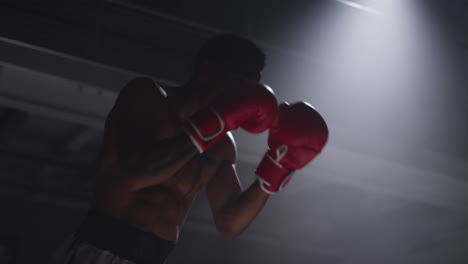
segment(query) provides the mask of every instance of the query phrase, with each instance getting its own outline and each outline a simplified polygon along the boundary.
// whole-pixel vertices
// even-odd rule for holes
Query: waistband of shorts
[[[163,263],[169,254],[173,249],[175,245],[173,242],[160,238],[151,233],[142,231],[135,227],[94,210],[90,210],[76,233],[76,237],[81,240],[89,243],[101,249],[109,251],[116,255],[139,264],[152,264]]]

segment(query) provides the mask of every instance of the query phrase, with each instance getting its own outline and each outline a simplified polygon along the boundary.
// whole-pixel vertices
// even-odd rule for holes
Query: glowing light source
[[[346,0],[336,0],[336,1],[351,7],[364,11],[375,14],[379,15],[382,13],[377,10],[373,8],[360,4],[357,3],[352,1]]]

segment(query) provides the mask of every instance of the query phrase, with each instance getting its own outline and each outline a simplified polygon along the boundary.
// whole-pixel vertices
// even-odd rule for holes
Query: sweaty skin
[[[180,92],[172,87],[163,90],[148,78],[139,78],[129,82],[120,93],[106,120],[103,143],[98,166],[95,199],[95,207],[99,211],[130,224],[142,230],[171,241],[176,241],[194,200],[201,188],[205,186],[216,227],[222,236],[231,239],[242,233],[261,210],[269,197],[262,191],[257,181],[243,192],[235,169],[236,153],[235,144],[231,135],[227,135],[211,148],[200,155],[180,126],[188,117],[209,102],[210,96],[203,97]]]

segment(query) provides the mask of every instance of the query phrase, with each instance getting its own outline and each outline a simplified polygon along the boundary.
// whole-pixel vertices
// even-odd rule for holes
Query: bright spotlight
[[[364,11],[375,14],[379,15],[382,13],[373,8],[360,4],[353,1],[347,0],[336,0],[336,1],[351,7]]]

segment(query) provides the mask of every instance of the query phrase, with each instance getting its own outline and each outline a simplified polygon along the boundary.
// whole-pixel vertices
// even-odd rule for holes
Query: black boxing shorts
[[[50,264],[61,264],[65,263],[76,264],[153,264],[164,263],[166,258],[175,246],[173,242],[162,239],[151,233],[142,231],[130,225],[95,211],[90,211],[76,233],[66,241],[61,246],[51,260]]]

